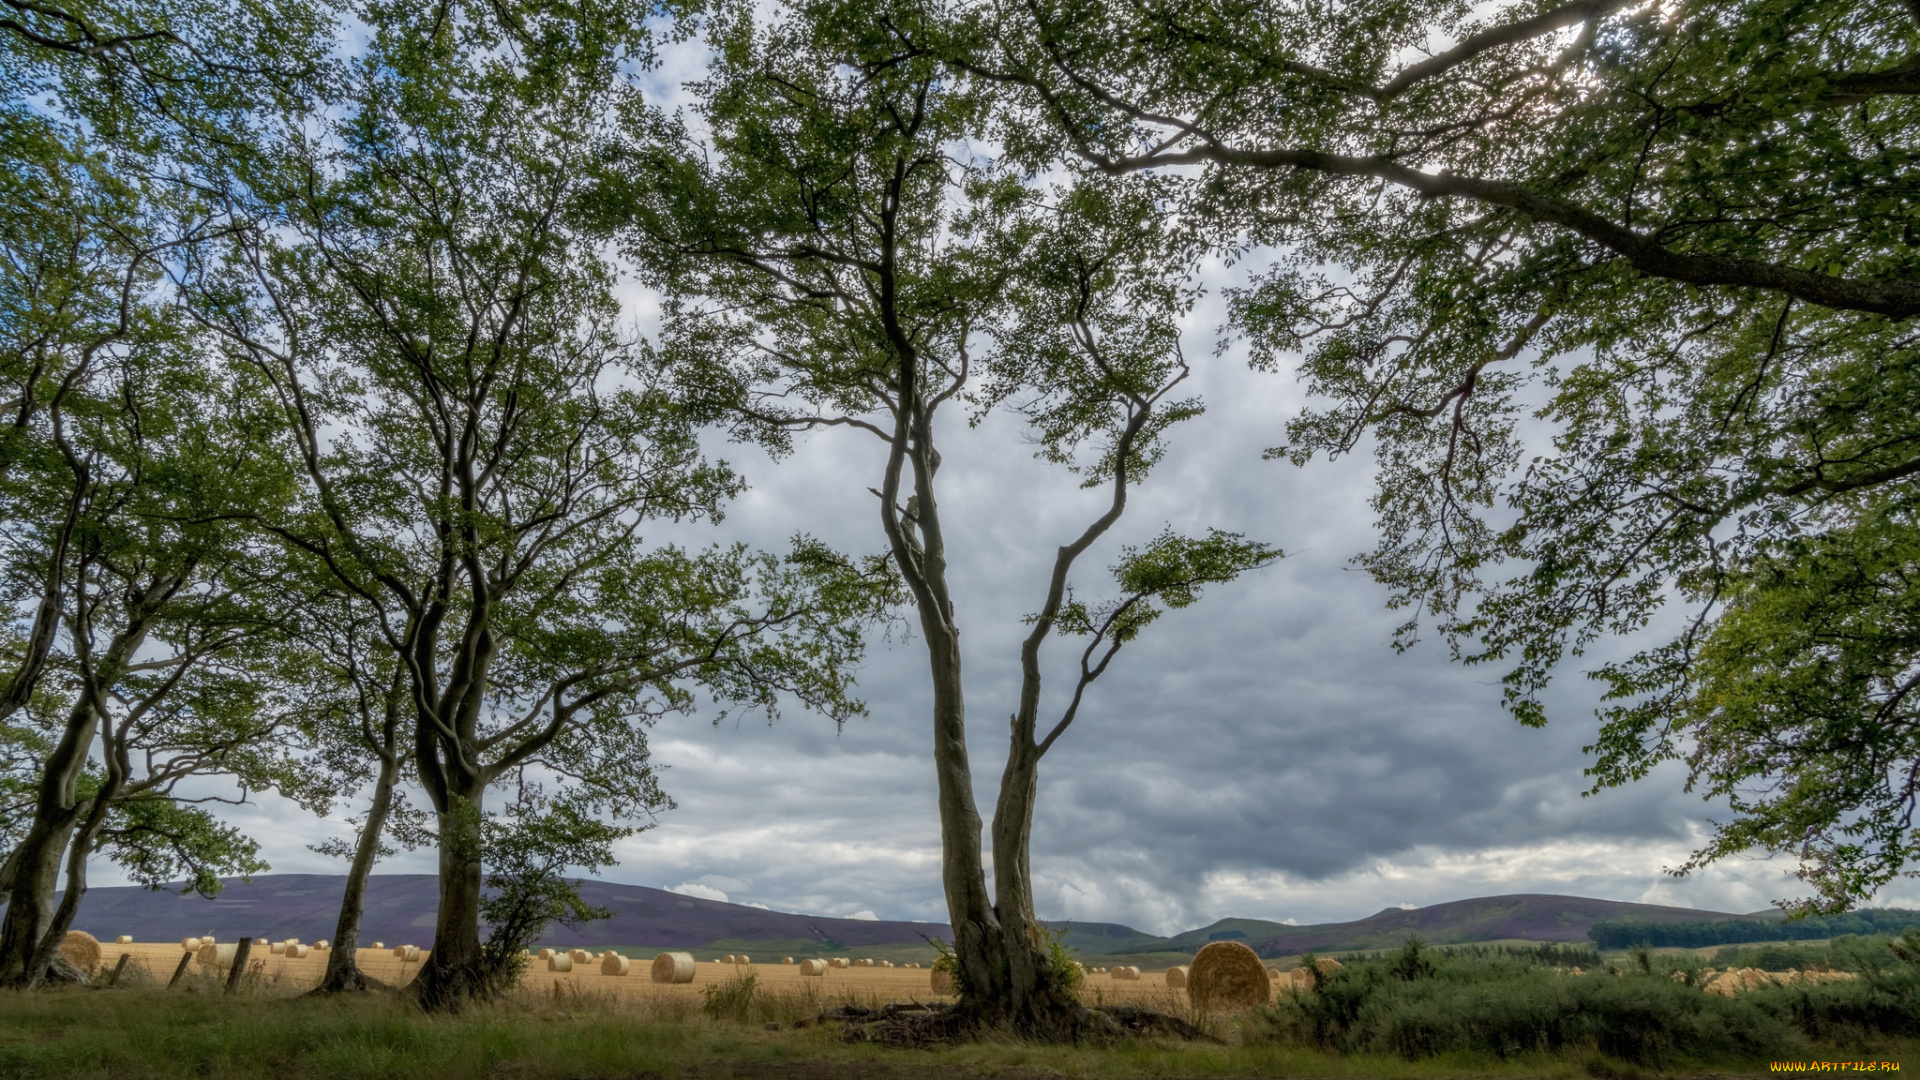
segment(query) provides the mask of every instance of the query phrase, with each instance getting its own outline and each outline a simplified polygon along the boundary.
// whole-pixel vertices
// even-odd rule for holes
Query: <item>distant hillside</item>
[[[779,942],[797,950],[809,945],[824,950],[886,944],[919,944],[924,937],[950,937],[947,925],[826,918],[782,913],[682,895],[647,887],[587,880],[580,888],[586,902],[612,910],[613,917],[572,930],[556,925],[542,940],[549,945],[616,945],[683,948],[735,942]],[[128,934],[141,941],[163,941],[209,933],[227,941],[242,936],[320,940],[334,935],[344,877],[335,875],[266,875],[251,880],[225,879],[226,888],[213,899],[132,887],[92,888],[84,896],[74,925],[98,936]],[[369,882],[361,940],[426,945],[432,936],[437,904],[437,882],[433,875],[376,875]]]
[[[1552,895],[1511,895],[1464,900],[1411,910],[1389,908],[1363,920],[1300,927],[1253,919],[1228,919],[1168,938],[1112,923],[1054,922],[1069,946],[1088,956],[1192,953],[1211,940],[1241,940],[1266,957],[1396,947],[1412,932],[1437,945],[1509,939],[1585,942],[1594,923],[1632,921],[1638,925],[1717,921],[1755,922],[1779,917],[1777,912],[1746,915]],[[782,913],[631,885],[587,880],[580,888],[587,902],[611,910],[612,918],[575,929],[554,926],[542,940],[553,945],[697,948],[788,953],[831,952],[873,946],[921,946],[927,938],[951,938],[946,924],[840,919]],[[209,934],[229,941],[242,935],[315,940],[332,937],[344,878],[336,875],[267,875],[248,881],[229,879],[223,892],[213,899],[127,887],[90,889],[74,924],[99,936],[127,934],[145,942]],[[369,884],[362,940],[426,945],[432,936],[438,886],[433,875],[376,875]]]
[[[1765,941],[1826,939],[1848,935],[1895,934],[1920,926],[1920,911],[1892,908],[1863,910],[1840,915],[1780,921],[1778,912],[1771,913],[1774,919],[1692,920],[1651,924],[1636,920],[1598,921],[1589,929],[1589,936],[1600,949],[1624,949],[1638,946],[1694,948]]]
[[[1757,920],[1767,917],[1554,895],[1520,894],[1460,900],[1416,909],[1388,908],[1365,919],[1345,923],[1296,926],[1253,920],[1229,920],[1170,938],[1170,947],[1193,952],[1210,940],[1243,940],[1265,957],[1314,952],[1391,948],[1416,933],[1433,945],[1512,939],[1587,943],[1589,929],[1598,921],[1632,919],[1643,924],[1703,920]]]

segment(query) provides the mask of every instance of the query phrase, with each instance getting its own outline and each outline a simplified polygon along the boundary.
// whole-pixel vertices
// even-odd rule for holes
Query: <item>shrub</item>
[[[1913,1022],[1913,969],[1888,953],[1879,981],[1768,989],[1729,998],[1707,995],[1649,963],[1626,974],[1567,975],[1540,961],[1532,950],[1430,950],[1416,944],[1381,958],[1353,958],[1321,978],[1317,993],[1285,997],[1264,1013],[1271,1039],[1347,1053],[1392,1053],[1411,1059],[1460,1052],[1506,1057],[1528,1053],[1599,1052],[1628,1062],[1661,1068],[1677,1064],[1803,1055],[1818,1027],[1903,1034]]]

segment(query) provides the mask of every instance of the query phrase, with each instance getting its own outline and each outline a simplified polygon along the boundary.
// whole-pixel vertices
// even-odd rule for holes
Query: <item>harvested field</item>
[[[826,968],[821,975],[803,976],[801,965],[695,963],[693,981],[680,984],[654,983],[648,973],[656,952],[621,951],[632,962],[625,976],[604,974],[602,963],[576,964],[567,973],[546,971],[546,962],[534,959],[523,976],[522,986],[533,993],[631,998],[677,996],[700,1002],[702,989],[727,983],[746,971],[755,974],[760,986],[772,992],[879,1000],[951,1001],[951,996],[931,992],[931,971],[924,969],[870,967]],[[1185,991],[1168,989],[1162,971],[1143,972],[1140,981],[1121,981],[1104,974],[1088,974],[1082,984],[1082,996],[1090,1004],[1125,1004],[1184,1011]],[[312,949],[303,956],[266,952],[265,943],[257,943],[248,963],[258,988],[292,994],[317,986],[324,972],[327,953]],[[162,985],[167,981],[183,952],[179,942],[103,946],[105,963],[112,965],[122,953],[132,954],[128,969]],[[391,948],[358,950],[357,963],[362,971],[391,985],[405,984],[418,974],[427,953],[421,949],[419,961],[402,961]]]

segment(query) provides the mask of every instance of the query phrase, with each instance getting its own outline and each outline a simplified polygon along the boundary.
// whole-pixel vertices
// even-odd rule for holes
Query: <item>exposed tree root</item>
[[[345,993],[378,992],[392,992],[394,988],[380,980],[363,972],[356,966],[350,966],[335,976],[329,976],[318,986],[302,995],[304,997],[322,997]]]

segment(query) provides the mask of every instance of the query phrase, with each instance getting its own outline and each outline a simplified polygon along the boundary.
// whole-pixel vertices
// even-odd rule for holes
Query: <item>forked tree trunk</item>
[[[96,840],[122,787],[117,770],[113,770],[107,783],[87,804],[85,818],[70,837],[67,854],[66,889],[37,947],[30,966],[29,986],[37,986],[44,978],[72,926],[87,889],[87,867]]]
[[[378,856],[382,836],[391,808],[393,789],[398,777],[398,760],[393,754],[384,754],[367,817],[360,831],[342,899],[334,937],[321,984],[309,993],[319,995],[384,988],[384,984],[364,974],[357,966],[358,939],[364,912],[365,889]]]
[[[992,830],[996,907],[1004,934],[1007,968],[1006,1007],[1015,1026],[1035,1034],[1053,1036],[1072,1034],[1084,1010],[1072,989],[1057,976],[1044,926],[1035,917],[1031,884],[1030,851],[1039,757],[1030,739],[1021,739],[1016,731],[997,802]]]
[[[98,727],[98,716],[83,697],[69,713],[62,737],[43,768],[33,821],[19,845],[4,919],[0,919],[0,985],[22,985],[37,981],[34,960],[55,918],[55,900],[63,857],[88,805],[79,800],[77,786]]]
[[[39,812],[18,850],[18,860],[4,918],[0,923],[0,984],[24,985],[37,981],[33,961],[54,920],[61,863],[82,808],[74,805],[51,813]]]
[[[1004,971],[1001,923],[988,897],[982,854],[982,823],[975,801],[966,739],[964,696],[961,683],[961,658],[956,634],[941,620],[928,619],[923,611],[922,624],[928,648],[934,695],[934,748],[942,838],[942,876],[954,938],[953,947],[959,967],[958,984],[964,1002],[976,1013],[998,1019],[993,1004],[1004,996]]]
[[[484,784],[462,783],[463,791],[449,791],[448,809],[439,813],[439,904],[431,953],[409,990],[416,1001],[429,1011],[456,1010],[466,1001],[490,999],[497,989],[495,977],[488,967],[479,936],[479,903],[482,891],[480,816]]]

